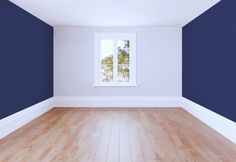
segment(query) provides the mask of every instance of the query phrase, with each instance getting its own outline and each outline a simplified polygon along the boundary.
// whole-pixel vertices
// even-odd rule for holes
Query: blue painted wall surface
[[[1,0],[0,3],[0,119],[8,116],[30,106],[49,98],[53,96],[53,28],[7,0]]]
[[[207,108],[236,122],[236,0],[223,0],[183,28],[183,96]]]

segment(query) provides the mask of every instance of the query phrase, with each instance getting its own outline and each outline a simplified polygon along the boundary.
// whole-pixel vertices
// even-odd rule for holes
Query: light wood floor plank
[[[120,137],[119,141],[120,143],[120,148],[119,161],[122,162],[133,162],[132,157],[131,149],[130,136],[128,128],[128,118],[126,112],[122,112],[121,115],[120,127],[119,131]]]
[[[107,158],[107,155],[110,141],[112,129],[113,120],[112,118],[112,114],[108,112],[107,113],[106,117],[107,115],[108,117],[106,119],[104,127],[98,144],[94,158],[93,162],[105,162]]]
[[[108,149],[107,158],[106,162],[119,162],[120,140],[119,142],[120,136],[119,132],[120,128],[120,114],[118,113],[114,113],[115,115],[113,117],[113,122],[111,134],[109,145]]]
[[[128,114],[129,118],[128,119],[128,127],[130,138],[131,150],[132,156],[132,160],[135,162],[146,162],[144,156],[143,146],[141,142],[142,139],[140,135],[141,131],[141,125],[137,120],[134,113],[136,112],[132,111],[129,111]],[[148,143],[144,143],[145,145]]]

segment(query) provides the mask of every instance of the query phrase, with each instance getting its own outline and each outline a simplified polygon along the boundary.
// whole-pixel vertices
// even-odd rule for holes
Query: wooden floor
[[[32,162],[43,161],[47,162],[51,161],[56,162],[236,162],[236,146],[232,143],[183,110],[178,108],[162,109],[81,109],[77,109],[68,108],[64,109],[53,109],[39,118],[0,141],[0,162]]]

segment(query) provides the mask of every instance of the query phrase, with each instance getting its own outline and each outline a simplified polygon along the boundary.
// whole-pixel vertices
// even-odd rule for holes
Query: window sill
[[[94,83],[93,86],[96,87],[136,87],[139,85],[135,83],[125,83],[127,84],[123,83]]]

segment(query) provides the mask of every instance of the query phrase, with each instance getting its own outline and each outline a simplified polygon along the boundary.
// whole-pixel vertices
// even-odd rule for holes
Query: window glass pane
[[[117,45],[118,43],[118,64],[128,64],[129,66],[130,54],[130,41],[128,40],[118,40]]]
[[[125,64],[119,64],[118,67],[118,82],[129,82],[130,76],[130,72],[129,65]]]
[[[118,82],[129,82],[130,78],[130,67],[129,69],[130,62],[130,41],[128,40],[119,40],[117,41],[118,47]]]
[[[114,41],[112,40],[106,39],[102,39],[104,40],[100,40],[101,59],[101,81],[104,82],[112,82],[113,80],[113,57],[114,45]]]

